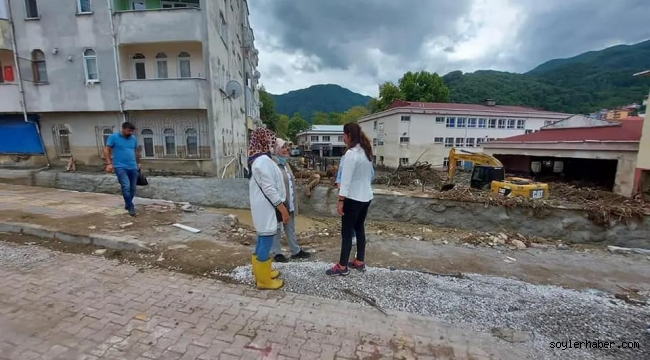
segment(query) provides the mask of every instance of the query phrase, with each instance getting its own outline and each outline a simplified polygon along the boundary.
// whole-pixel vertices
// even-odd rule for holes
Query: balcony
[[[207,99],[208,87],[207,80],[202,78],[179,78],[177,79],[158,79],[136,80],[123,80],[121,84],[125,110],[160,110],[183,109],[207,109]]]
[[[18,86],[16,83],[0,83],[0,113],[9,113],[16,112],[14,113],[22,112],[21,103],[22,100],[20,94]]]
[[[120,11],[115,13],[117,37],[118,44],[136,44],[166,42],[201,42],[205,39],[202,23],[202,18],[201,9],[188,7],[188,8],[157,9],[145,10]]]
[[[7,50],[12,51],[12,41],[11,30],[10,25],[8,20],[4,19],[0,19],[0,50]]]

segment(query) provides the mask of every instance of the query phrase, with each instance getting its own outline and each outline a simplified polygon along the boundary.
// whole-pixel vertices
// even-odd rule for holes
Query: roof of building
[[[560,113],[520,106],[500,105],[470,104],[450,103],[418,102],[399,100],[395,100],[389,105],[388,109],[401,108],[424,109],[457,110],[484,111],[514,112],[519,113],[523,112],[530,113],[549,113],[560,114]]]
[[[648,70],[643,71],[633,74],[633,76],[650,76],[650,69]]]
[[[540,131],[528,134],[515,136],[491,141],[485,144],[487,146],[494,144],[525,143],[539,143],[578,142],[639,142],[641,137],[643,121],[624,121],[615,126],[607,126],[574,128],[542,129]]]
[[[343,125],[312,125],[310,130],[315,131],[325,131],[342,132],[343,130]]]

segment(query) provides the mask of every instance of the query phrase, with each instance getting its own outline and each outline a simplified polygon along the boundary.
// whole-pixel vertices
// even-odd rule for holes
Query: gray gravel
[[[554,286],[529,284],[521,281],[477,274],[468,274],[468,279],[461,279],[433,276],[416,272],[371,268],[364,274],[354,271],[347,277],[329,278],[324,273],[330,264],[319,262],[276,264],[285,282],[284,291],[356,302],[362,301],[341,292],[340,288],[347,288],[371,296],[385,309],[401,311],[439,318],[458,327],[479,331],[490,331],[494,328],[524,331],[530,332],[532,339],[520,346],[530,351],[531,359],[650,359],[650,336],[645,330],[650,321],[650,307],[633,306],[616,299],[612,295],[596,291],[581,292]],[[550,341],[638,341],[642,349],[568,349],[563,351],[550,349]],[[250,267],[239,267],[230,274],[237,282],[252,283]]]
[[[7,267],[22,270],[29,270],[41,264],[45,261],[55,256],[55,253],[50,251],[44,251],[39,247],[30,245],[24,246],[0,242],[0,264]]]

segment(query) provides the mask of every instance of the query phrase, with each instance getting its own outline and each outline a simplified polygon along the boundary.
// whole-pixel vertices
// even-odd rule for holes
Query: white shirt
[[[342,160],[342,167],[341,180],[339,192],[339,196],[362,202],[368,202],[373,200],[373,193],[371,184],[372,180],[372,162],[368,160],[364,151],[359,144],[357,146],[348,150],[345,154]]]

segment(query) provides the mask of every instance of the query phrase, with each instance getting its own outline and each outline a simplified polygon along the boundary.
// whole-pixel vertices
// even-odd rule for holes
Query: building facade
[[[342,156],[345,150],[345,144],[343,140],[343,125],[312,125],[310,129],[300,133],[297,136],[297,143],[302,153],[310,154],[321,157],[338,157]]]
[[[634,177],[634,183],[635,193],[640,194],[645,201],[650,201],[650,122],[648,118],[648,113],[646,107],[646,117],[643,123],[642,135],[640,141],[637,162],[637,166]],[[648,70],[634,75],[641,76],[650,77],[650,70]],[[647,106],[650,102],[650,93],[644,104]]]
[[[46,156],[26,156],[36,151],[19,147],[14,150],[0,147],[0,164],[34,166],[50,162],[54,165],[65,163],[73,156],[78,166],[103,166],[102,149],[108,136],[119,129],[124,120],[135,124],[141,150],[143,169],[155,172],[209,174],[230,177],[240,176],[244,165],[248,134],[259,115],[257,56],[253,33],[248,20],[247,0],[0,0],[0,67],[4,76],[0,83],[0,117],[0,137],[3,127],[16,129],[17,122],[27,119],[35,130],[24,124],[23,135],[28,137],[39,131]]]
[[[448,154],[452,147],[478,152],[483,142],[533,132],[570,116],[569,114],[550,112],[515,106],[502,106],[489,99],[483,105],[443,103],[425,103],[396,100],[385,111],[369,115],[358,121],[364,131],[373,141],[373,150],[377,164],[392,167],[426,161],[435,166],[447,166]]]

